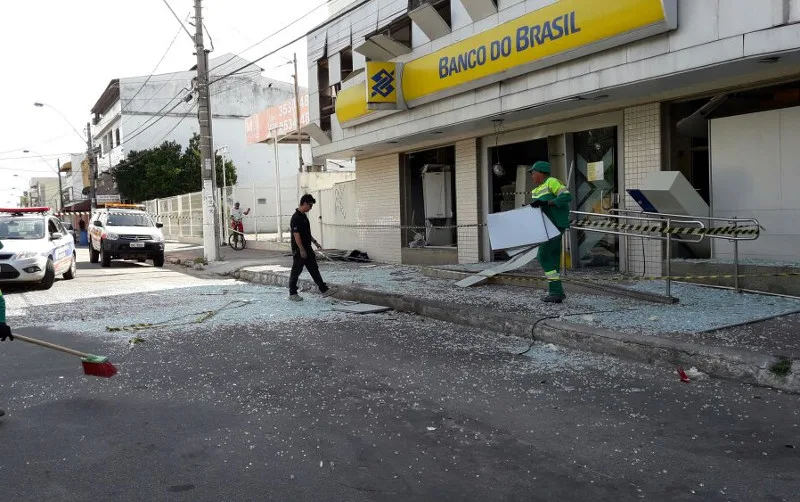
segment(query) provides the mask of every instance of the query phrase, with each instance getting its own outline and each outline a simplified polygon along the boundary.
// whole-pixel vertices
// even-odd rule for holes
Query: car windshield
[[[152,221],[148,215],[143,213],[109,213],[107,223],[108,226],[146,227],[154,227]]]
[[[19,240],[34,240],[43,238],[45,230],[45,223],[42,217],[24,217],[0,216],[0,239]]]

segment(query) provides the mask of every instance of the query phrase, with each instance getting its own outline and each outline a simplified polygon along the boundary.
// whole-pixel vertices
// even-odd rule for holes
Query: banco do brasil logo
[[[394,75],[394,71],[390,72],[384,69],[382,69],[375,74],[371,78],[374,83],[371,88],[372,90],[372,97],[379,95],[386,98],[393,93],[395,89],[393,85],[395,79]]]

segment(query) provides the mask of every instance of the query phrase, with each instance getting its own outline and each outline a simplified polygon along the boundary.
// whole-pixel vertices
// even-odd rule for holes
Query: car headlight
[[[106,232],[105,238],[109,240],[118,240],[119,238],[118,234],[117,234],[109,232],[107,234]]]
[[[153,236],[153,240],[157,242],[163,242],[164,240],[164,239],[163,235],[159,234],[157,234]]]
[[[17,260],[27,259],[34,258],[38,257],[39,253],[34,251],[24,251],[17,254],[16,257]]]

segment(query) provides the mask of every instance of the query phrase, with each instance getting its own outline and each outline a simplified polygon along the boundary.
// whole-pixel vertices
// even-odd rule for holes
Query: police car
[[[150,259],[156,267],[163,267],[165,259],[165,243],[161,229],[163,225],[152,220],[148,213],[143,210],[141,206],[130,204],[107,204],[104,208],[100,208],[92,215],[88,229],[89,239],[90,263],[101,262],[101,267],[109,267],[112,259],[137,259],[140,263]]]
[[[73,238],[64,228],[59,219],[52,215],[49,207],[36,207],[32,208],[0,208],[0,240],[4,244],[0,254],[0,281],[20,283],[37,283],[41,289],[51,289],[57,275],[63,275],[64,279],[70,280],[76,276],[76,252]]]

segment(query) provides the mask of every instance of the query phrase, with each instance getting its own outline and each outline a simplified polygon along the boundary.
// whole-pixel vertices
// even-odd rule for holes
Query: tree
[[[163,143],[155,148],[139,151],[131,151],[124,162],[120,162],[111,172],[123,199],[137,201],[168,197],[191,192],[196,192],[202,190],[202,182],[199,146],[199,137],[196,133],[189,141],[189,145],[184,151],[179,143],[172,141]],[[226,161],[225,166],[228,185],[235,184],[237,179],[235,165],[230,161]],[[216,160],[218,186],[222,186],[222,158],[217,155]]]
[[[200,139],[199,135],[195,133],[189,140],[189,145],[186,150],[185,155],[190,161],[184,164],[189,170],[186,174],[186,179],[193,182],[193,188],[188,191],[198,191],[202,189],[201,155],[200,148]],[[225,176],[224,180],[226,186],[235,185],[237,180],[236,168],[231,160],[225,161]],[[223,158],[219,155],[215,155],[216,183],[219,188],[223,186],[223,173],[222,169]]]

